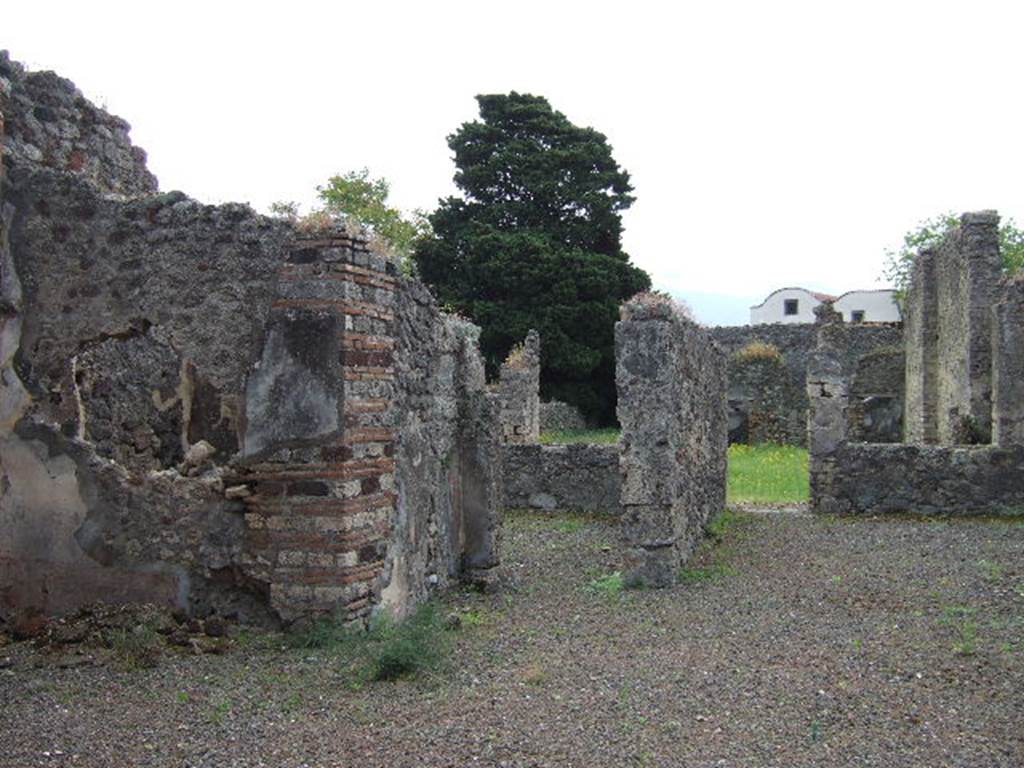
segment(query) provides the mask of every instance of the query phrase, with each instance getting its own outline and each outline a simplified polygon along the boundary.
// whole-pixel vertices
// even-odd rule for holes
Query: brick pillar
[[[252,575],[269,584],[271,605],[285,621],[330,612],[352,621],[365,618],[379,598],[379,583],[395,510],[394,451],[394,264],[368,251],[365,241],[348,236],[343,229],[297,238],[279,276],[279,295],[269,321],[262,359],[247,383],[244,480],[251,494],[245,499],[247,530],[246,550]]]

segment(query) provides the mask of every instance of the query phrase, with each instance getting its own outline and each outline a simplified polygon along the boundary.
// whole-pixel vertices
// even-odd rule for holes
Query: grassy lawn
[[[736,444],[729,447],[727,498],[728,503],[752,502],[757,503],[789,503],[806,502],[809,497],[808,454],[807,449],[791,446],[765,445],[748,446]]]

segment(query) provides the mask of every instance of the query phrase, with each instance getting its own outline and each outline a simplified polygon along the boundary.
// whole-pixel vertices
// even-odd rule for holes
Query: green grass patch
[[[706,567],[685,567],[680,570],[679,575],[679,579],[681,583],[699,583],[737,575],[737,570],[727,565],[719,564],[713,564]]]
[[[597,578],[588,583],[587,588],[592,591],[610,595],[620,594],[625,589],[625,583],[621,572],[616,572]]]
[[[392,680],[415,676],[438,669],[447,659],[452,645],[452,635],[438,607],[433,603],[425,603],[403,621],[398,621],[388,614],[382,613],[376,617],[367,631],[334,618],[322,619],[301,632],[293,634],[289,641],[292,646],[301,649],[320,649],[337,657],[353,674],[356,684],[368,680]]]
[[[605,444],[619,443],[621,436],[621,429],[609,428],[586,430],[558,431],[542,432],[539,437],[539,443],[544,444],[600,443]]]
[[[804,448],[769,444],[752,446],[737,444],[729,446],[727,498],[728,503],[759,503],[778,504],[807,502],[809,498],[809,481],[808,452]]]

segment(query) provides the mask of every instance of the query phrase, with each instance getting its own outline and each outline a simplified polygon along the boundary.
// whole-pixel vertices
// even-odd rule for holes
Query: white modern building
[[[894,289],[886,289],[849,291],[837,297],[797,287],[777,289],[767,296],[765,300],[750,308],[750,324],[781,323],[814,323],[814,308],[824,302],[831,301],[835,309],[840,312],[847,323],[873,322],[897,322],[902,320]]]

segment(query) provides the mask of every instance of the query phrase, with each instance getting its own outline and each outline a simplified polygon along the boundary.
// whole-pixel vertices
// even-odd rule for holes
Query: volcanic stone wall
[[[662,586],[675,582],[680,566],[693,551],[711,517],[724,508],[726,472],[726,365],[724,356],[707,331],[694,324],[671,300],[652,294],[641,294],[624,304],[616,332],[618,415],[622,430],[621,452],[622,486],[622,533],[626,548],[627,579],[634,583]]]
[[[1024,445],[1024,274],[1003,281],[1001,288],[1001,300],[995,304],[992,330],[993,358],[992,388],[993,392],[992,420],[993,424],[993,442],[1001,446]]]
[[[581,443],[561,445],[507,445],[504,450],[503,466],[504,482],[504,506],[508,508],[529,508],[547,511],[566,510],[594,512],[616,515],[620,514],[621,476],[619,466],[619,444],[587,444]]]
[[[959,227],[949,234],[938,248],[924,252],[917,258],[910,292],[907,298],[905,360],[907,445],[885,445],[857,440],[876,438],[858,431],[864,424],[857,414],[864,388],[876,391],[893,387],[899,355],[890,353],[863,360],[851,387],[842,363],[840,326],[823,317],[817,350],[809,372],[811,503],[815,511],[843,514],[877,514],[897,512],[920,514],[1019,514],[1024,505],[1024,432],[1020,428],[1024,406],[1024,331],[1024,301],[1019,280],[999,279],[998,216],[991,212],[962,215]]]
[[[504,441],[509,444],[524,444],[537,442],[540,431],[540,405],[539,394],[540,372],[540,335],[531,329],[522,345],[514,347],[500,368],[498,388],[501,404],[501,422]]]
[[[398,278],[395,263],[369,250],[366,240],[335,226],[309,231],[255,214],[245,205],[204,206],[181,193],[156,194],[122,123],[80,100],[72,85],[54,75],[26,73],[3,58],[6,129],[0,207],[0,619],[18,611],[64,612],[94,600],[154,602],[254,621],[290,622],[326,612],[359,621],[383,601],[400,612],[454,575],[491,574],[497,562],[497,509],[500,498],[498,406],[483,394],[483,372],[472,327],[442,318],[423,287]],[[42,152],[34,120],[78,130],[43,131],[56,142]],[[65,164],[64,134],[84,161]],[[425,420],[423,440],[397,431]],[[429,552],[423,564],[412,553]]]
[[[992,374],[992,308],[997,299],[1001,265],[999,252],[998,215],[990,211],[963,214],[957,227],[946,236],[936,249],[924,251],[916,262],[907,299],[907,436],[911,442],[949,445],[971,442],[987,443],[991,436]]]
[[[478,348],[479,328],[463,319],[442,314],[428,290],[419,282],[404,278],[398,283],[397,376],[398,393],[397,506],[389,557],[392,566],[384,594],[384,602],[399,609],[417,602],[430,592],[460,578],[482,585],[495,581],[501,527],[501,434],[499,398],[485,390],[484,364]]]
[[[858,360],[850,378],[848,419],[849,423],[849,440],[857,442],[882,443],[900,443],[903,438],[903,409],[904,401],[905,355],[902,347],[883,347],[862,357]]]
[[[805,446],[808,401],[806,394],[808,363],[816,345],[816,329],[814,324],[762,324],[753,326],[711,327],[708,332],[728,356],[728,404],[730,442],[757,442],[767,440]],[[852,372],[859,358],[878,349],[902,345],[902,332],[899,325],[847,324],[844,329],[846,339],[840,352],[844,368]],[[779,351],[781,366],[769,365],[743,353],[753,345],[770,346]]]
[[[74,174],[89,181],[100,190],[123,195],[143,195],[157,192],[157,179],[146,169],[146,152],[130,143],[128,123],[92,105],[71,82],[52,72],[31,72],[10,58],[7,51],[0,51],[0,113],[7,125],[3,133],[3,155],[9,165],[26,164],[43,165]]]

